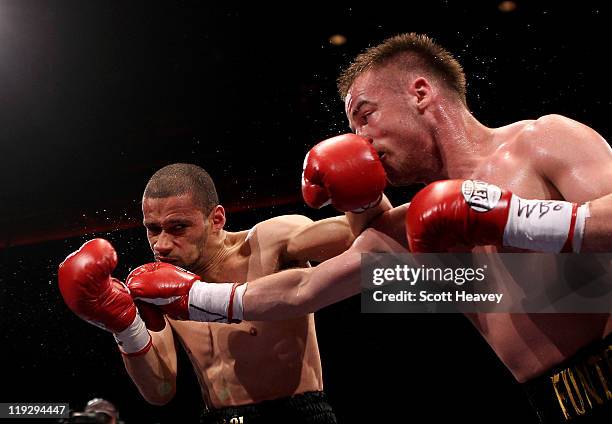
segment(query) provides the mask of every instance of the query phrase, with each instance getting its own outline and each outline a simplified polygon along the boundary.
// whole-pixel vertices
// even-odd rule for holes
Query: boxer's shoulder
[[[292,239],[296,238],[299,230],[313,223],[312,219],[299,215],[283,215],[266,220],[257,224],[249,231],[245,241],[245,246],[247,246],[251,255],[256,250],[261,257],[270,259],[282,268],[288,260],[286,256]],[[300,263],[295,265],[304,265]]]
[[[609,167],[612,152],[605,139],[590,127],[577,121],[561,115],[546,115],[535,121],[522,133],[520,143],[528,151],[539,173],[555,183],[573,173],[597,169],[602,166]]]
[[[265,242],[275,244],[282,244],[287,242],[295,233],[299,229],[314,222],[310,218],[300,215],[294,214],[296,215],[284,215],[275,217],[261,222],[255,225],[248,233],[246,237],[246,241],[249,241],[256,237],[260,243]]]
[[[563,163],[563,156],[575,156],[577,151],[587,152],[591,149],[598,149],[607,144],[604,139],[591,128],[570,118],[556,114],[549,114],[534,120],[524,120],[496,129],[496,137],[498,141],[498,146],[490,159],[519,162],[524,164],[533,163],[539,166],[554,160],[557,167],[559,159]]]
[[[586,125],[565,116],[556,114],[549,114],[528,122],[517,135],[516,142],[527,149],[530,146],[536,148],[538,152],[547,154],[549,149],[559,152],[567,151],[568,147],[578,147],[582,149],[587,148],[592,144],[598,145],[602,144],[607,144],[603,138],[594,130]]]
[[[532,121],[521,121],[513,131],[504,131],[506,127],[496,129],[499,143],[497,149],[488,159],[480,172],[479,177],[509,189],[521,196],[540,196],[544,195],[576,202],[582,202],[609,192],[609,183],[603,182],[608,178],[602,178],[603,173],[611,169],[612,151],[606,141],[594,130],[586,125],[565,116],[554,114],[544,116]],[[524,184],[513,185],[503,175],[516,175],[517,169],[521,169],[522,180],[531,181],[530,186],[533,190],[525,190]],[[592,181],[588,185],[580,184],[580,181]],[[521,181],[515,178],[514,183]]]

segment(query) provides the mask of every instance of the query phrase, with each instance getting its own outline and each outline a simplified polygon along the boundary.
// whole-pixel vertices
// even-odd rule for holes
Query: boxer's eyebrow
[[[163,222],[164,225],[169,225],[186,224],[190,224],[192,221],[188,218],[173,218]]]
[[[363,105],[373,103],[365,99],[360,99],[356,105],[350,113],[350,120],[353,121],[355,117],[359,112]],[[355,131],[352,125],[349,125],[349,126],[353,132]]]
[[[351,113],[351,117],[354,117],[360,110],[363,105],[367,103],[371,103],[370,101],[363,99],[359,101]]]

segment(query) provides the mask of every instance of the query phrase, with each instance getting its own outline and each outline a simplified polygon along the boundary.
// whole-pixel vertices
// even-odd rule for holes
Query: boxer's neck
[[[224,281],[225,270],[228,264],[239,250],[242,243],[239,239],[239,233],[233,233],[222,230],[214,237],[209,237],[205,250],[203,264],[194,272],[204,279],[213,282],[217,282]]]
[[[485,126],[474,117],[465,106],[451,103],[442,103],[434,110],[434,137],[439,150],[443,165],[441,178],[457,179],[469,178],[473,171],[497,146],[494,137],[494,130]]]

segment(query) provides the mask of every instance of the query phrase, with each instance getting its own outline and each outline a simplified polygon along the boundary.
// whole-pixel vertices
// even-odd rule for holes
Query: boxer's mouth
[[[372,146],[378,157],[381,158],[385,155],[385,151],[381,150],[378,146],[374,145],[374,143],[372,143]]]
[[[175,263],[179,260],[173,258],[163,257],[158,257],[160,256],[156,257],[156,260],[160,262],[171,263]]]

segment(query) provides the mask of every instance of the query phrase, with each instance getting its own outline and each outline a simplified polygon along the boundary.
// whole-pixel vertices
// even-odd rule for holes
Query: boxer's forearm
[[[350,227],[352,234],[356,237],[364,231],[370,224],[384,213],[392,208],[392,206],[388,198],[382,193],[382,198],[379,204],[372,208],[368,209],[361,213],[346,212],[346,217]]]
[[[315,312],[324,307],[359,293],[360,289],[360,252],[350,250],[313,268],[304,268],[287,270],[255,280],[250,282],[243,298],[244,319],[253,321],[266,320],[279,320],[293,318]]]
[[[590,217],[586,219],[582,246],[580,252],[612,252],[612,194],[603,197],[590,202],[589,205]]]
[[[347,251],[312,268],[297,268],[262,277],[244,284],[228,283],[207,283],[203,281],[196,281],[190,286],[188,297],[188,312],[178,314],[174,318],[206,322],[222,322],[280,320],[303,316],[359,293],[360,289],[360,276],[361,254],[372,252],[381,253],[406,252],[405,248],[385,234],[372,229],[366,229],[355,241]],[[180,290],[166,298],[138,296],[138,300],[159,304],[164,311],[174,304],[178,307],[185,308],[187,301],[183,286],[179,286]],[[147,278],[148,285],[152,287],[160,283],[168,295],[168,279],[167,272],[159,274],[160,267],[156,267]],[[129,284],[135,283],[128,276]]]
[[[406,249],[386,234],[368,228],[355,241],[347,251],[312,268],[292,269],[250,281],[242,299],[243,313],[243,320],[273,320],[293,318],[317,311],[324,307],[352,296],[360,292],[360,276],[361,254],[373,252],[384,253],[405,253]]]
[[[176,388],[176,354],[172,337],[168,338],[166,334],[162,334],[168,331],[172,331],[168,325],[166,329],[159,333],[151,333],[153,338],[153,343],[152,347],[146,354],[138,356],[130,356],[122,355],[123,360],[127,371],[132,380],[146,401],[152,404],[161,405],[168,403],[174,396]]]

